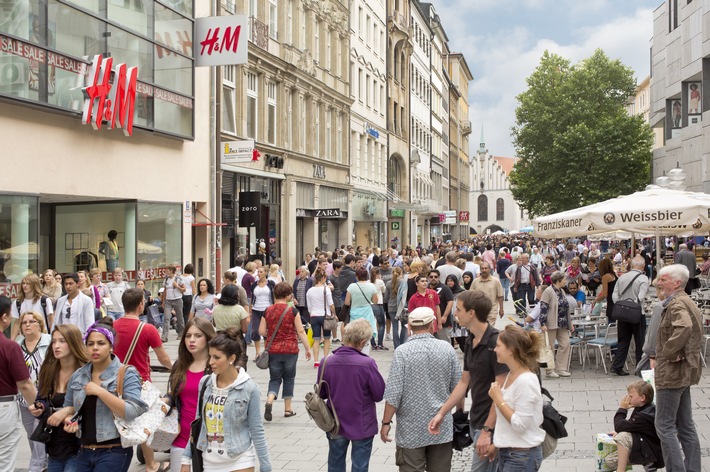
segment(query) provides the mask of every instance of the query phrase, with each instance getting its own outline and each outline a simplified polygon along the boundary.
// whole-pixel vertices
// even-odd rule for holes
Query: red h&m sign
[[[469,220],[469,212],[467,211],[460,211],[459,214],[459,221],[462,222],[468,222]]]
[[[197,45],[194,49],[195,67],[240,64],[246,64],[247,58],[248,41],[246,37],[247,29],[246,15],[226,15],[224,16],[195,18],[195,44]]]
[[[85,97],[82,124],[91,124],[95,130],[101,129],[102,124],[105,120],[108,129],[115,129],[117,119],[126,136],[132,135],[132,129],[134,117],[134,107],[136,95],[137,67],[128,67],[124,64],[118,64],[113,68],[113,58],[104,58],[100,55],[95,55],[88,77],[89,84],[83,90]]]

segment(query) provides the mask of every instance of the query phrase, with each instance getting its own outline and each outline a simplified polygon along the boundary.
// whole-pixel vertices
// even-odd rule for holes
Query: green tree
[[[635,93],[636,86],[632,70],[617,60],[610,60],[602,50],[597,50],[592,56],[573,66],[569,60],[545,51],[537,68],[527,79],[528,89],[517,97],[519,105],[516,111],[516,123],[512,130],[515,149],[519,159],[510,175],[513,197],[533,216],[543,215],[575,208],[642,189],[649,182],[649,168],[652,157],[653,132],[640,115],[631,117],[626,110],[627,99]]]

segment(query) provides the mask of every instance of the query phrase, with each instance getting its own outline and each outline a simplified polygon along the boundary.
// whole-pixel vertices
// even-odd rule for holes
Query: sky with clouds
[[[599,47],[612,59],[619,59],[634,70],[639,82],[649,75],[650,42],[653,30],[653,12],[664,0],[431,0],[441,18],[452,51],[463,53],[474,77],[469,89],[470,118],[472,122],[471,151],[478,149],[483,125],[486,147],[493,155],[515,157],[510,130],[515,121],[516,96],[526,89],[526,79],[538,65],[543,52],[549,50],[576,63],[590,56]]]

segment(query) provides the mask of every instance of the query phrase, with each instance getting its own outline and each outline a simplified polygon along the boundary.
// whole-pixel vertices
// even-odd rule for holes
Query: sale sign
[[[195,67],[243,64],[247,63],[247,50],[248,46],[247,29],[247,20],[245,15],[229,15],[223,16],[195,18],[195,47],[193,48],[195,56]]]

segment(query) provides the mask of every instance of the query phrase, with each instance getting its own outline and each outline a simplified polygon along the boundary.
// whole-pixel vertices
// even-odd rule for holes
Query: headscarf
[[[453,274],[451,274],[446,277],[445,282],[445,284],[448,288],[448,282],[453,279],[454,285],[455,286],[451,287],[450,287],[453,294],[455,295],[465,290],[459,285],[458,277]]]
[[[114,345],[114,334],[110,330],[105,327],[105,325],[99,322],[96,322],[90,326],[86,331],[82,338],[84,343],[86,343],[87,339],[92,332],[97,332],[103,334],[107,339],[112,346]]]
[[[470,271],[465,271],[462,276],[462,280],[464,275],[468,274],[471,280],[471,281],[467,283],[465,281],[463,284],[463,289],[466,290],[470,290],[470,288],[474,278],[473,273]]]

